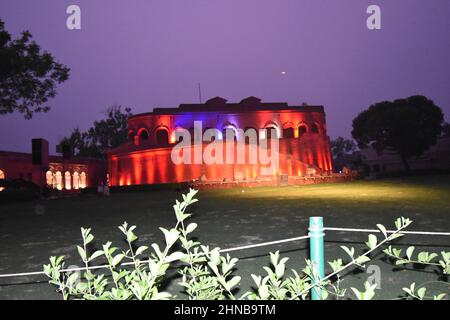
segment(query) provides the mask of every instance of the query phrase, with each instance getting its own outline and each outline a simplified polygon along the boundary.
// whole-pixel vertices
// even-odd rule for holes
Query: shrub
[[[87,299],[91,300],[110,299],[170,299],[175,297],[162,289],[162,284],[167,278],[169,268],[177,270],[181,278],[180,283],[189,299],[210,300],[239,299],[261,300],[303,300],[308,298],[312,289],[319,290],[324,300],[331,294],[338,300],[345,296],[347,289],[341,287],[339,274],[351,267],[363,267],[370,259],[370,254],[387,243],[402,236],[401,232],[413,222],[405,218],[398,218],[395,223],[396,230],[388,235],[385,226],[377,225],[383,235],[381,240],[371,233],[366,244],[368,248],[362,255],[357,255],[354,248],[342,247],[351,260],[345,264],[342,258],[329,262],[333,272],[320,279],[310,261],[306,260],[305,267],[300,271],[293,270],[291,275],[286,274],[288,258],[281,258],[279,252],[270,253],[270,267],[264,267],[265,276],[251,275],[255,284],[255,289],[238,297],[236,295],[241,278],[235,274],[237,259],[230,256],[221,254],[220,248],[210,248],[193,239],[191,235],[197,228],[197,224],[187,222],[191,215],[187,210],[190,205],[198,201],[195,197],[197,191],[191,189],[181,203],[177,200],[173,208],[178,222],[171,230],[160,228],[165,240],[163,248],[154,243],[149,246],[136,246],[136,226],[131,226],[126,223],[119,227],[127,242],[127,249],[121,250],[107,241],[100,250],[91,250],[90,246],[94,238],[90,229],[81,228],[83,245],[76,247],[85,267],[77,269],[64,270],[64,256],[50,258],[50,264],[44,266],[44,272],[50,279],[50,284],[55,285],[65,299]],[[441,252],[442,259],[436,262],[437,254],[421,252],[416,260],[412,258],[414,249],[409,247],[405,257],[401,257],[401,250],[389,247],[383,252],[397,260],[397,264],[420,263],[440,267],[444,274],[449,274],[450,252]],[[429,298],[439,300],[444,298],[445,294],[426,297],[426,288],[418,288],[413,284],[408,288],[403,289],[409,298],[422,299]],[[375,286],[365,282],[363,292],[355,288],[350,288],[357,299],[365,300],[372,299],[375,295]],[[105,261],[103,265],[92,266],[93,261],[101,258]]]

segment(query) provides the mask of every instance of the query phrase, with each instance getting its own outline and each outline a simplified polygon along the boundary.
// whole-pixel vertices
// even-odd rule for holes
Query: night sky
[[[266,101],[285,101],[291,104],[323,104],[326,109],[330,137],[350,137],[351,121],[358,113],[374,102],[422,94],[434,100],[445,111],[447,122],[450,118],[450,0],[444,0],[327,0],[85,0],[0,0],[0,17],[6,24],[6,29],[15,35],[28,28],[42,48],[51,52],[58,60],[71,68],[71,79],[59,87],[57,97],[49,102],[53,109],[49,113],[36,115],[32,120],[24,120],[21,114],[0,116],[0,150],[31,151],[31,138],[41,137],[49,139],[53,154],[56,142],[76,127],[85,130],[97,119],[101,119],[107,107],[116,104],[132,107],[134,113],[149,112],[155,107],[174,107],[181,103],[198,103],[197,83],[201,81],[204,100],[219,95],[234,103],[252,94]],[[80,5],[82,12],[82,30],[69,31],[66,27],[66,7],[71,4]],[[366,26],[368,4],[378,4],[382,10],[382,30],[370,31]]]

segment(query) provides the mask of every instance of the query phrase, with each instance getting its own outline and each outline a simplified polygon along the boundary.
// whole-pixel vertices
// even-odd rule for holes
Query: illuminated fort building
[[[327,134],[324,106],[290,106],[286,103],[264,103],[256,97],[249,97],[238,103],[228,103],[224,98],[216,97],[203,104],[182,104],[177,108],[155,108],[153,112],[135,115],[128,119],[129,141],[108,153],[109,182],[111,186],[118,186],[186,182],[198,180],[212,182],[237,181],[252,181],[282,176],[295,177],[310,175],[327,175],[333,171],[330,147],[330,140]],[[214,128],[220,133],[218,139],[225,137],[227,130],[235,131],[252,129],[259,133],[258,141],[273,137],[274,133],[279,139],[279,167],[269,174],[262,174],[264,166],[260,163],[208,164],[204,163],[182,164],[174,164],[171,157],[172,148],[178,143],[176,131],[188,130],[194,136],[194,121],[201,121],[204,130]],[[192,155],[196,148],[205,149],[209,142],[192,143]],[[249,141],[246,141],[247,156],[249,153]]]

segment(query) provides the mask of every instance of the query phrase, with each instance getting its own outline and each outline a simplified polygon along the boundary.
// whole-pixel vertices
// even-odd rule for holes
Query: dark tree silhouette
[[[357,147],[355,141],[350,139],[346,139],[342,137],[339,137],[331,141],[331,150],[333,157],[333,159],[340,159],[344,157],[345,155],[350,154],[355,151],[356,151]]]
[[[106,119],[99,121],[95,121],[93,126],[85,132],[81,132],[78,128],[74,129],[71,135],[62,139],[60,142],[60,148],[70,150],[73,155],[87,157],[102,159],[106,158],[107,152],[109,149],[114,148],[127,141],[128,137],[128,125],[127,120],[132,114],[130,108],[125,108],[123,112],[121,106],[112,106],[106,110]]]
[[[355,166],[356,158],[352,157],[353,152],[357,150],[357,146],[354,140],[350,139],[346,139],[342,137],[339,137],[331,141],[331,153],[332,151],[334,169],[337,171],[341,171],[344,166],[350,165]]]
[[[450,137],[450,124],[448,123],[444,123],[442,132],[442,136],[445,137]]]
[[[386,101],[374,104],[357,116],[353,121],[353,128],[352,135],[361,149],[371,145],[378,153],[382,153],[386,148],[390,148],[396,151],[402,159],[406,170],[409,170],[408,158],[415,157],[422,155],[430,146],[435,144],[442,131],[442,126],[444,117],[441,109],[435,105],[433,101],[423,96],[412,96],[408,98],[396,100],[392,102]]]
[[[33,114],[39,112],[46,112],[51,109],[47,104],[48,100],[56,95],[56,86],[61,83],[67,80],[69,76],[69,68],[61,64],[56,62],[51,54],[47,52],[41,52],[41,48],[32,40],[32,35],[27,31],[22,32],[18,39],[13,40],[10,33],[4,29],[4,22],[0,19],[0,114],[5,114],[12,113],[16,111],[24,114],[25,119],[31,119]]]

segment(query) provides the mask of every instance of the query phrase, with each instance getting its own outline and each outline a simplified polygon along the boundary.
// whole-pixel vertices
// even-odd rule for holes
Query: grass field
[[[437,231],[450,231],[450,175],[439,175],[390,179],[375,181],[360,181],[348,183],[266,188],[202,191],[198,196],[200,200],[195,206],[193,220],[200,226],[195,233],[204,244],[225,248],[293,237],[307,234],[308,216],[324,216],[326,226],[333,227],[373,228],[378,222],[391,227],[396,217],[405,216],[415,220],[410,230]],[[112,194],[108,199],[91,196],[23,203],[0,205],[0,273],[24,272],[41,270],[42,264],[46,263],[50,255],[66,255],[70,264],[79,265],[75,245],[80,243],[80,227],[92,227],[98,245],[112,239],[117,246],[123,242],[117,226],[125,221],[138,226],[137,233],[141,244],[162,240],[158,227],[171,227],[176,221],[171,207],[176,198],[181,198],[181,194],[171,191]],[[430,269],[407,270],[395,267],[380,254],[375,257],[372,264],[379,266],[382,272],[382,287],[377,293],[378,299],[394,299],[403,294],[401,288],[412,282],[425,283],[432,289],[450,292],[448,282],[443,281]],[[278,250],[290,258],[288,266],[300,270],[308,253],[306,241],[239,252],[233,256],[240,258],[237,274],[243,276],[242,287],[247,290],[251,284],[249,279],[251,273],[263,274],[262,268],[268,261],[267,252]],[[47,283],[45,277],[32,276],[23,278],[0,279],[0,299],[54,299],[59,297]],[[367,235],[341,232],[328,232],[326,236],[326,260],[345,257],[339,245],[351,245],[361,250]],[[399,241],[399,246],[413,245],[422,250],[449,251],[450,241],[449,237],[408,236]],[[343,285],[361,288],[368,275],[364,270],[345,274]],[[181,288],[175,282],[170,285],[169,290],[176,292]]]

